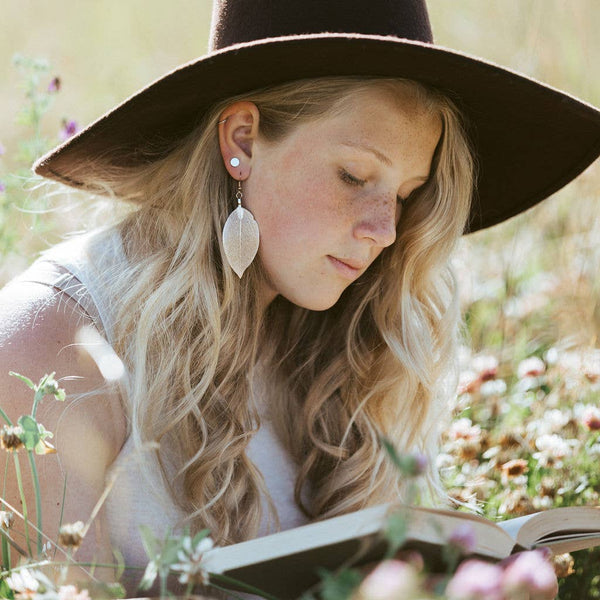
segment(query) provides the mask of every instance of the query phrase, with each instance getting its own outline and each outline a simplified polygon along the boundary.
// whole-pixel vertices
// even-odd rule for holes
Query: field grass
[[[524,489],[534,504],[543,501],[539,486],[542,476],[561,475],[566,467],[578,478],[587,477],[587,483],[576,493],[577,486],[556,493],[541,506],[598,502],[600,479],[597,462],[587,458],[598,437],[581,423],[581,406],[600,405],[600,384],[593,376],[600,368],[600,168],[597,160],[582,176],[539,206],[506,223],[465,238],[455,261],[461,284],[461,299],[465,316],[465,374],[477,373],[478,357],[491,357],[498,363],[489,379],[497,386],[462,393],[455,409],[456,418],[471,419],[471,426],[484,429],[487,442],[467,459],[448,438],[447,481],[457,495],[473,492],[487,514],[501,517],[501,466],[487,452],[505,434],[517,431],[527,443],[513,454],[528,461],[529,473],[510,489]],[[61,78],[61,88],[39,126],[38,139],[45,148],[57,143],[63,118],[86,124],[149,81],[182,62],[204,53],[206,49],[210,1],[100,0],[73,1],[5,0],[2,7],[3,34],[0,38],[0,99],[3,108],[0,141],[6,151],[0,158],[0,180],[9,186],[0,196],[0,284],[26,267],[38,251],[59,240],[66,231],[92,226],[85,201],[73,196],[38,197],[35,182],[28,179],[31,150],[22,144],[32,137],[32,127],[14,121],[25,102],[19,71],[10,63],[14,53],[47,59],[50,69],[39,72],[39,88],[45,90],[54,75]],[[431,0],[429,4],[434,33],[439,44],[475,54],[525,73],[600,106],[600,35],[600,7],[597,0]],[[566,459],[566,466],[538,465],[535,431],[547,413],[556,417],[553,434],[580,441],[579,451]],[[561,599],[600,598],[600,554],[591,552],[578,555],[577,572],[561,585]],[[534,356],[542,359],[545,373],[523,385],[517,371],[522,360]],[[473,472],[480,476],[483,470],[490,483],[484,492],[473,487]],[[591,363],[588,374],[574,356]],[[520,428],[532,422],[539,423],[527,432]],[[554,409],[569,419],[562,423]]]

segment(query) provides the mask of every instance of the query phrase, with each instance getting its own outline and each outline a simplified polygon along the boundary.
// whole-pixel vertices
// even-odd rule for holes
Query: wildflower
[[[574,559],[570,553],[566,553],[553,556],[552,560],[556,576],[563,578],[569,576],[575,572],[574,567]]]
[[[68,120],[64,119],[62,123],[62,129],[60,132],[59,137],[64,141],[68,139],[78,132],[79,128],[77,122],[73,120]]]
[[[3,144],[0,141],[0,156],[4,155],[6,151],[6,150]]]
[[[583,423],[589,430],[594,431],[600,430],[600,409],[594,406],[588,406],[583,413],[582,418]]]
[[[519,553],[516,557],[506,568],[502,580],[502,588],[510,597],[520,595],[538,600],[553,600],[558,592],[558,582],[552,565],[542,552],[536,550]]]
[[[506,382],[502,379],[495,379],[493,380],[486,381],[481,385],[480,392],[483,397],[501,396],[506,393],[507,389]]]
[[[535,442],[536,447],[541,451],[532,455],[536,458],[541,466],[551,466],[553,465],[560,466],[562,459],[571,455],[574,447],[578,445],[578,440],[567,440],[556,434],[550,435],[541,435]]]
[[[209,537],[202,537],[194,547],[192,539],[187,535],[183,540],[182,547],[177,554],[177,558],[181,562],[171,565],[171,570],[180,574],[179,578],[179,582],[183,584],[206,585],[209,583],[209,575],[203,564],[205,553],[213,548],[213,540]]]
[[[5,529],[10,529],[14,522],[14,514],[11,512],[2,510],[0,513],[0,528]]]
[[[66,524],[60,527],[58,540],[59,544],[67,548],[76,549],[81,545],[85,532],[85,527],[83,521],[77,521],[77,522]]]
[[[4,425],[0,434],[0,447],[10,452],[15,452],[24,446],[22,439],[24,432],[22,426],[12,426]]]
[[[403,469],[404,473],[409,476],[418,476],[423,474],[426,470],[428,464],[428,460],[427,456],[418,452],[416,452],[402,457]]]
[[[547,496],[553,498],[557,494],[558,485],[556,481],[553,477],[549,476],[543,476],[540,482],[538,487],[539,491],[543,496]]]
[[[81,590],[83,591],[78,591],[77,587],[73,585],[64,585],[59,588],[58,593],[58,600],[91,600],[87,589]]]
[[[540,376],[545,373],[546,368],[545,363],[539,358],[535,356],[532,356],[520,362],[518,366],[517,372],[519,379],[523,379],[527,377],[536,377]]]
[[[34,576],[34,572],[29,570],[26,568],[22,568],[14,571],[5,580],[11,590],[15,593],[15,597],[21,599],[32,599],[35,597],[40,585],[38,579]]]
[[[519,476],[527,472],[528,470],[527,462],[523,459],[514,459],[503,464],[501,468],[503,476],[506,476],[506,478],[511,478]]]
[[[475,533],[472,525],[467,522],[456,527],[450,536],[447,541],[448,545],[466,555],[471,553],[475,548],[476,542]]]
[[[503,597],[501,588],[503,571],[500,566],[487,563],[483,561],[472,559],[462,563],[446,588],[446,595],[452,600],[502,600]]]
[[[470,370],[460,372],[458,387],[458,394],[463,394],[467,393],[470,394],[478,391],[480,387],[481,383],[480,379],[477,373]]]
[[[410,598],[419,592],[419,580],[418,573],[414,566],[405,562],[398,560],[388,560],[379,564],[365,579],[362,583],[354,600],[394,600],[398,598]]]
[[[474,358],[472,362],[472,367],[478,374],[480,381],[484,382],[495,378],[498,370],[498,361],[496,357],[489,355],[482,355]]]
[[[61,85],[61,79],[58,77],[54,77],[49,84],[47,89],[48,93],[56,93],[60,91]]]
[[[530,514],[535,511],[531,498],[528,495],[525,490],[518,489],[506,492],[499,508],[499,514],[505,514],[515,516],[520,516]]]
[[[5,192],[6,188],[5,184],[1,181],[0,182],[0,193],[1,193]]]
[[[481,436],[481,429],[479,425],[473,425],[471,420],[467,418],[462,418],[454,421],[451,425],[448,431],[448,437],[453,440],[460,439],[479,439]]]

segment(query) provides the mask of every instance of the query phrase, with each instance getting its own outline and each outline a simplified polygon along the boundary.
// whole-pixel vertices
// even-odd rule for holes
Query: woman
[[[532,81],[484,62],[433,46],[425,5],[419,2],[347,2],[323,14],[322,3],[216,2],[212,53],[160,79],[37,163],[36,172],[70,185],[131,202],[135,209],[116,226],[56,248],[3,291],[0,373],[13,369],[34,377],[53,369],[63,378],[71,400],[66,406],[46,402],[38,419],[56,434],[59,459],[40,461],[44,523],[50,533],[62,521],[86,520],[109,480],[112,488],[103,510],[87,534],[77,558],[107,562],[116,547],[131,567],[145,562],[138,527],[146,523],[160,535],[169,527],[209,528],[218,543],[229,543],[400,497],[396,474],[381,450],[380,435],[388,436],[404,451],[435,452],[436,426],[452,385],[458,317],[455,284],[447,261],[461,234],[504,220],[552,193],[586,167],[599,154],[600,116],[596,110]],[[92,324],[125,366],[115,386],[80,352],[81,331]],[[4,377],[9,417],[28,412],[30,400],[17,381]],[[19,502],[15,488],[8,501]]]

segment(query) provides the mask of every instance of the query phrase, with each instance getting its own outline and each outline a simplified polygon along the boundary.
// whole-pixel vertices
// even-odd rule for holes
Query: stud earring
[[[257,253],[259,245],[259,228],[251,212],[241,206],[243,196],[241,181],[238,180],[238,188],[236,194],[237,206],[230,214],[223,228],[222,238],[225,255],[229,264],[240,279],[247,268],[252,262]],[[235,157],[230,160],[231,166],[239,166],[239,160]],[[237,165],[232,163],[237,160]]]

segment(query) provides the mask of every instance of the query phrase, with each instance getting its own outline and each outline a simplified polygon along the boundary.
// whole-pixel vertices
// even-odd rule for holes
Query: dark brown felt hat
[[[329,76],[375,76],[411,78],[444,90],[466,115],[479,166],[479,177],[468,231],[473,231],[499,223],[530,207],[560,189],[593,162],[600,153],[600,111],[578,99],[519,74],[481,59],[434,45],[425,0],[215,0],[209,53],[175,69],[140,91],[36,162],[33,169],[40,175],[87,190],[97,167],[111,165],[135,165],[156,160],[197,125],[205,111],[217,101],[248,91],[293,80]],[[68,178],[73,166],[83,163],[88,177]]]

